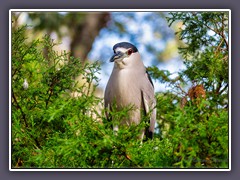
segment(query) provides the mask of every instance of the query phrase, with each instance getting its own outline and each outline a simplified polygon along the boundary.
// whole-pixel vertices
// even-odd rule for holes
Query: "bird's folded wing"
[[[144,113],[150,117],[149,132],[153,133],[154,131],[156,119],[156,110],[155,105],[156,107],[156,101],[154,95],[154,90],[152,82],[150,77],[148,73],[146,73],[146,77],[148,82],[146,87],[141,89],[142,100]]]

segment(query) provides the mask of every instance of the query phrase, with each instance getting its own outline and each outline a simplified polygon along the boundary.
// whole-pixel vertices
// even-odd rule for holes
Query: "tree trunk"
[[[84,63],[88,59],[86,59],[88,54],[92,48],[92,45],[94,41],[96,36],[98,35],[100,30],[107,25],[107,23],[110,18],[110,16],[108,12],[99,13],[95,12],[94,12],[87,14],[85,19],[83,23],[77,27],[74,33],[72,41],[70,46],[71,56],[73,56],[76,58],[80,58],[80,61]]]

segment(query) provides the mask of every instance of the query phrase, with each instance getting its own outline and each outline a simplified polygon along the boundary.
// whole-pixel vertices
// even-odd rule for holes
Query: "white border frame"
[[[231,10],[229,9],[10,9],[9,12],[9,171],[231,171]],[[227,169],[216,169],[218,168],[210,169],[205,168],[203,169],[187,169],[189,168],[183,169],[179,168],[165,169],[125,169],[90,169],[56,169],[52,168],[46,169],[44,168],[40,169],[12,169],[11,164],[12,157],[11,154],[12,149],[11,142],[11,64],[11,37],[11,13],[14,12],[177,12],[175,11],[180,11],[184,12],[195,11],[201,12],[208,11],[212,12],[227,11],[229,14],[229,91],[228,89],[229,95],[229,168]]]

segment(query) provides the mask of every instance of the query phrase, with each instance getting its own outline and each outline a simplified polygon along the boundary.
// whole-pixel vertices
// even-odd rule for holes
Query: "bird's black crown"
[[[133,51],[134,52],[138,52],[138,50],[133,44],[126,42],[121,42],[116,44],[113,46],[113,50],[115,53],[115,49],[119,47],[126,48],[127,49],[131,48]]]

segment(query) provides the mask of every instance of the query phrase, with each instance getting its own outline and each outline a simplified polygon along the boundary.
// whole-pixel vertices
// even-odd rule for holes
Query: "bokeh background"
[[[144,63],[146,67],[154,65],[163,70],[167,70],[172,73],[171,77],[175,77],[178,71],[184,69],[185,67],[181,58],[178,53],[178,46],[183,43],[175,36],[175,32],[182,27],[182,22],[175,23],[170,28],[165,18],[168,12],[14,12],[14,26],[23,25],[27,24],[29,29],[29,38],[39,38],[48,33],[55,41],[60,43],[58,47],[59,52],[65,50],[71,52],[72,55],[80,59],[83,64],[86,61],[98,61],[102,64],[101,73],[97,75],[101,79],[99,83],[99,95],[103,97],[103,92],[113,67],[113,63],[110,63],[109,60],[113,52],[112,48],[116,43],[124,41],[130,42],[136,46],[141,54]],[[163,84],[154,80],[154,83],[156,92],[170,90]]]

